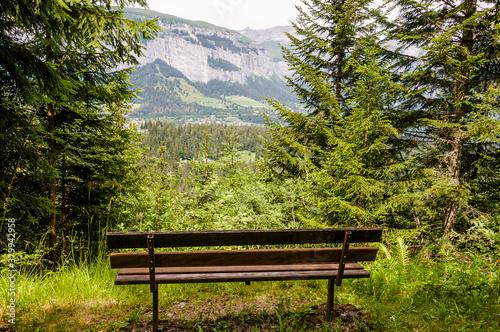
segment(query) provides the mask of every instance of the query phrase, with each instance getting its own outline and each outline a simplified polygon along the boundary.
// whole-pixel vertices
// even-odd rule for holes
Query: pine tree
[[[287,81],[310,114],[315,114],[321,112],[328,118],[330,110],[330,104],[321,105],[322,92],[317,89],[316,82],[309,71],[313,68],[322,74],[318,79],[329,82],[334,92],[333,95],[340,104],[349,95],[344,86],[349,86],[356,78],[356,74],[345,70],[353,51],[357,46],[357,40],[366,34],[368,21],[371,16],[370,9],[371,0],[336,0],[332,1],[310,0],[302,0],[303,7],[297,6],[299,13],[296,22],[291,22],[295,33],[287,34],[291,43],[291,48],[283,48],[283,55],[292,70],[293,74]]]
[[[322,125],[315,127],[315,119],[328,122],[333,126],[348,112],[349,107],[345,100],[349,98],[350,91],[346,88],[356,80],[355,72],[345,70],[349,59],[361,38],[366,35],[367,20],[370,15],[369,8],[371,1],[361,0],[345,0],[326,2],[315,0],[307,1],[303,0],[303,7],[297,7],[299,14],[296,22],[292,22],[295,32],[287,35],[291,42],[290,48],[283,48],[283,55],[291,70],[292,75],[286,79],[304,108],[307,114],[292,112],[276,102],[271,102],[288,126],[273,129],[274,141],[273,148],[269,147],[269,161],[278,167],[282,168],[291,174],[298,175],[304,172],[294,157],[301,153],[300,147],[292,142],[306,143],[311,142],[328,149],[328,138],[321,129]],[[317,157],[313,154],[308,157],[313,164],[317,162]],[[289,135],[295,136],[287,139]]]

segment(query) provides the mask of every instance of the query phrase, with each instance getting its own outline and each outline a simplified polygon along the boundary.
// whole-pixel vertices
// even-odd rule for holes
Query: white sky
[[[159,12],[172,15],[191,20],[199,20],[236,30],[242,30],[248,27],[255,29],[261,29],[268,28],[280,25],[289,25],[290,20],[295,21],[297,14],[295,5],[300,4],[300,0],[148,0],[150,9]]]

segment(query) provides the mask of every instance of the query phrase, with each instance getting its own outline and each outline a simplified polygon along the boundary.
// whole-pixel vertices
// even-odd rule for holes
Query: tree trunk
[[[459,131],[457,130],[451,131],[454,135],[452,143],[452,149],[448,160],[450,165],[448,165],[452,181],[451,186],[461,186],[461,173],[463,158],[463,139],[458,135]],[[459,205],[456,199],[451,199],[446,209],[443,227],[445,232],[446,233],[454,229],[456,222]]]
[[[463,130],[459,128],[454,128],[449,130],[449,134],[447,138],[451,147],[447,160],[447,168],[452,181],[453,186],[461,186],[461,174],[463,159],[463,149],[464,145]],[[467,107],[463,102],[470,93],[469,86],[470,68],[466,65],[465,68],[459,72],[456,81],[454,90],[455,98],[455,105],[450,120],[453,123],[460,123],[461,120],[466,117],[467,111]],[[459,54],[458,59],[463,64],[473,52],[474,36],[474,26],[464,26],[460,44],[463,48],[462,52]],[[457,199],[451,199],[446,210],[443,226],[445,233],[454,229],[458,213],[459,204]],[[464,21],[472,17],[477,12],[477,0],[465,0],[463,4],[465,13],[463,17]]]
[[[336,84],[335,91],[335,95],[339,103],[340,103],[342,95],[341,96],[342,85],[341,87],[343,77],[344,57],[344,51],[342,48],[337,52],[338,54],[337,65],[336,72],[336,76],[335,81],[336,79],[335,86]]]
[[[54,175],[49,181],[48,188],[48,196],[51,207],[51,211],[49,213],[49,222],[50,238],[49,236],[50,254],[51,258],[54,263],[57,261],[58,257],[56,250],[57,240],[57,216],[56,193],[56,179]],[[49,153],[48,160],[49,164],[52,169],[55,169],[55,164],[56,144],[54,136],[55,132],[54,105],[49,103],[47,107],[47,113],[49,126],[48,135]]]
[[[67,252],[68,248],[67,249],[68,244],[66,241],[66,236],[68,233],[68,228],[66,223],[67,219],[68,211],[67,203],[66,186],[66,158],[64,154],[62,161],[61,187],[61,196],[60,213],[60,217],[59,226],[62,237],[62,245],[61,252]]]

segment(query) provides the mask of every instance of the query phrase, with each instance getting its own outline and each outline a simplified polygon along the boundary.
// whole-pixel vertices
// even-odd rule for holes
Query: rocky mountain
[[[284,44],[288,44],[289,42],[288,38],[285,33],[285,32],[289,33],[293,33],[293,26],[277,26],[276,27],[265,29],[255,30],[248,28],[244,30],[240,31],[240,33],[254,41],[258,43],[263,43],[271,41],[278,42]]]
[[[245,83],[247,78],[254,76],[269,78],[276,76],[281,77],[287,73],[287,65],[276,52],[279,43],[286,42],[285,31],[292,27],[280,27],[263,30],[246,30],[239,32],[201,22],[195,22],[156,12],[137,9],[127,9],[127,16],[137,20],[145,18],[158,18],[158,24],[162,30],[155,39],[146,42],[145,56],[140,59],[141,65],[151,63],[159,59],[182,72],[189,80],[206,83],[212,80],[229,81],[235,83]]]
[[[280,54],[280,43],[287,43],[284,31],[290,31],[290,27],[279,27],[263,30],[246,29],[240,32],[231,30],[200,21],[190,21],[177,17],[147,10],[128,8],[124,15],[135,20],[155,19],[162,30],[155,39],[143,41],[145,47],[144,56],[139,59],[140,63],[131,77],[131,83],[144,89],[142,95],[134,101],[134,110],[131,116],[139,119],[158,118],[171,120],[182,123],[207,121],[212,122],[251,124],[263,124],[261,111],[273,113],[264,98],[278,99],[290,107],[296,107],[296,99],[287,86],[283,76],[287,74],[288,69]]]

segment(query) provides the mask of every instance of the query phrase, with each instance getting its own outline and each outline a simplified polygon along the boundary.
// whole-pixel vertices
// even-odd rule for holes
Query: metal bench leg
[[[158,285],[156,285],[156,288],[154,292],[153,293],[153,332],[157,332],[159,331],[158,328]]]
[[[154,234],[148,234],[147,238],[148,256],[150,284],[150,290],[153,294],[153,332],[158,332],[158,285],[156,282],[155,268],[156,262],[154,250]]]
[[[335,280],[333,279],[328,279],[328,293],[326,313],[326,317],[329,322],[333,317],[333,310],[334,298],[334,294]]]

